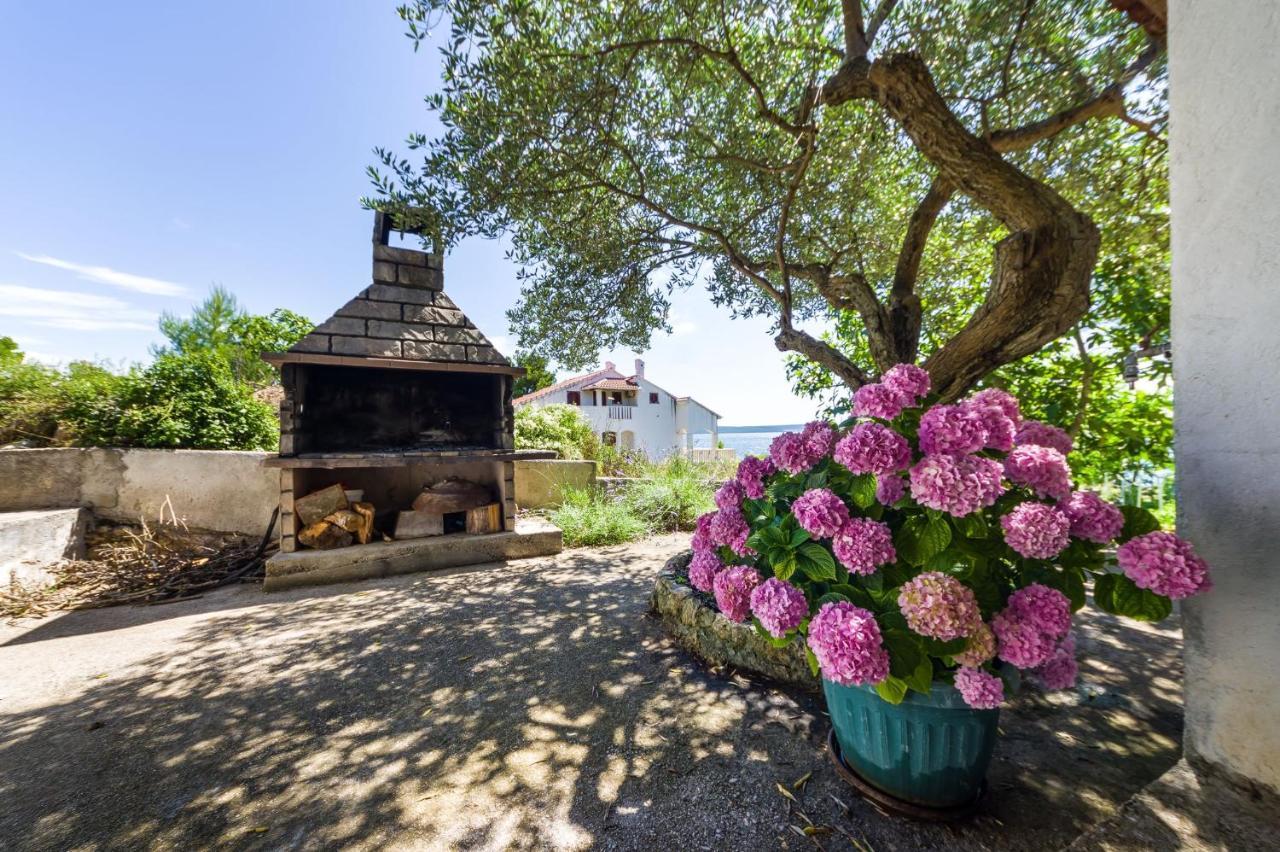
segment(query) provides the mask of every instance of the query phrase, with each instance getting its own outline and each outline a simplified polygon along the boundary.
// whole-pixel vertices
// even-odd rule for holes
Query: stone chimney
[[[637,358],[635,362],[634,376],[639,379],[644,379],[644,360]]]
[[[616,369],[614,362],[610,361],[606,361],[604,364],[604,369],[611,371]]]

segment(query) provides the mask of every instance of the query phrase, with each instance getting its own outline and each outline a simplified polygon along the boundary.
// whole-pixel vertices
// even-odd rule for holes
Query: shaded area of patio
[[[852,848],[851,836],[882,852],[893,849],[1046,849],[1064,846],[1178,761],[1181,718],[1179,635],[1175,629],[1122,625],[1107,617],[1088,618],[1081,641],[1085,689],[1069,696],[1020,698],[1005,715],[987,803],[976,821],[957,827],[922,825],[884,817],[839,781],[823,754],[827,725],[819,700],[739,676],[717,677],[671,645],[645,610],[648,592],[665,559],[684,546],[684,537],[667,537],[627,547],[265,596],[254,587],[227,589],[200,600],[160,607],[81,612],[0,632],[0,847],[26,849],[223,846],[233,848],[814,848]],[[806,824],[777,789],[813,773],[795,794],[808,819],[832,830],[804,839],[788,826]]]

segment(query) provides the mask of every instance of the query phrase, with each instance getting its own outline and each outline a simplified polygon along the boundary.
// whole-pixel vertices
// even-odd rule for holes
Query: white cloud
[[[95,294],[53,290],[0,283],[0,316],[20,318],[35,326],[77,331],[120,330],[154,330],[156,319],[156,313],[134,308],[119,299]]]
[[[107,267],[80,264],[44,255],[30,255],[20,252],[15,252],[18,256],[28,261],[76,273],[82,279],[102,283],[145,294],[167,296],[180,296],[189,295],[187,288],[177,283],[124,272]]]

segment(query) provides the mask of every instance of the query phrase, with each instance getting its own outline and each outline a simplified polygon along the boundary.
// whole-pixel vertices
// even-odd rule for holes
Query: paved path
[[[1053,701],[1025,697],[1002,717],[1003,738],[990,777],[992,793],[984,816],[961,828],[921,826],[882,816],[840,784],[822,754],[827,725],[817,702],[735,676],[717,677],[671,646],[644,608],[653,577],[685,537],[667,537],[623,548],[271,595],[244,586],[175,605],[82,612],[0,629],[0,849],[449,849],[534,848],[739,849],[816,848],[789,828],[806,824],[774,787],[813,774],[796,796],[812,822],[832,831],[813,836],[825,848],[852,848],[851,836],[877,849],[1050,849],[1062,846],[1176,761],[1181,717],[1178,631],[1091,623],[1082,639],[1091,691]]]

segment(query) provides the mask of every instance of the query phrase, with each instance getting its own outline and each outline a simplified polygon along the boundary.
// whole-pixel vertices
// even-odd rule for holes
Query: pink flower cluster
[[[930,390],[930,380],[927,371],[914,365],[899,364],[886,371],[879,383],[864,385],[856,390],[853,400],[853,410],[856,416],[892,419],[898,416],[904,408],[916,405]]]
[[[1043,665],[1051,656],[1061,638],[1065,636],[1070,627],[1070,604],[1065,595],[1041,584],[1032,584],[1013,593],[1009,598],[1005,609],[995,615],[991,625],[998,642],[998,654],[1001,659],[1020,668],[1031,669]]]
[[[898,605],[910,628],[921,635],[947,641],[969,636],[981,621],[978,605],[972,590],[953,577],[939,572],[925,572],[905,583],[899,589]]]
[[[834,554],[839,561],[852,572],[860,574],[871,574],[881,565],[894,562],[897,558],[890,528],[885,524],[870,519],[854,518],[848,521],[834,537],[832,547]]]
[[[892,506],[902,499],[906,491],[906,482],[903,477],[895,475],[880,475],[877,479],[876,499],[883,505]]]
[[[765,479],[775,473],[777,469],[773,462],[766,458],[748,455],[741,461],[737,470],[736,478],[749,499],[758,500],[765,496]]]
[[[1040,496],[1058,500],[1066,499],[1071,494],[1071,473],[1064,455],[1056,449],[1035,444],[1015,447],[1005,458],[1004,473],[1014,484],[1031,489]]]
[[[831,538],[851,520],[848,508],[838,495],[828,489],[819,488],[806,491],[793,502],[791,509],[800,527],[815,538]]]
[[[729,508],[713,513],[710,529],[710,539],[715,546],[727,546],[736,554],[740,556],[754,555],[755,551],[746,546],[746,542],[750,534],[750,528],[742,512],[736,508]]]
[[[809,610],[804,593],[795,586],[776,578],[769,578],[754,589],[750,596],[751,611],[770,635],[779,638],[798,626],[808,614]]]
[[[1195,553],[1190,543],[1169,532],[1155,531],[1132,538],[1117,549],[1117,562],[1126,575],[1139,587],[1173,599],[1182,599],[1211,588],[1207,563]]]
[[[1015,432],[1021,420],[1019,405],[1016,398],[999,388],[991,388],[978,392],[966,403],[980,418],[987,433],[984,447],[1004,452],[1008,451],[1014,446]]]
[[[1066,515],[1070,522],[1070,534],[1075,537],[1101,544],[1108,543],[1120,534],[1124,525],[1124,516],[1120,509],[1110,503],[1103,500],[1095,491],[1075,491],[1057,507]]]
[[[698,590],[710,593],[713,589],[713,583],[716,576],[725,566],[712,551],[702,550],[695,551],[688,568],[688,577],[691,585]]]
[[[1020,504],[999,519],[1004,532],[1005,542],[1014,550],[1025,557],[1039,559],[1050,559],[1062,552],[1069,544],[1071,523],[1067,516],[1056,508],[1046,504],[1029,501]]]
[[[998,461],[977,456],[926,455],[910,470],[911,495],[921,504],[961,518],[981,508],[992,505],[1005,490],[1002,480],[1002,467]]]
[[[906,438],[883,424],[871,422],[858,424],[842,439],[836,444],[833,456],[836,461],[855,474],[872,473],[882,475],[895,473],[907,469],[911,462],[911,448]]]
[[[744,622],[750,613],[750,600],[752,592],[761,582],[761,576],[750,566],[731,566],[715,574],[713,589],[717,607],[725,617],[734,622]]]
[[[823,677],[836,683],[847,686],[879,683],[889,675],[890,656],[883,646],[880,629],[872,613],[847,602],[826,603],[811,620],[808,629],[808,644],[818,661]]]
[[[1075,685],[1078,674],[1078,666],[1075,656],[1075,643],[1073,635],[1069,632],[1056,646],[1045,663],[1033,670],[1032,674],[1045,690],[1059,690],[1068,689]]]
[[[814,463],[831,454],[839,435],[832,425],[825,421],[811,421],[805,425],[800,433],[808,452]]]
[[[708,512],[698,517],[695,523],[695,531],[691,539],[691,548],[696,552],[712,550],[716,547],[712,537],[711,526],[716,514],[715,512]]]
[[[716,492],[714,496],[715,503],[720,510],[741,511],[741,505],[746,496],[745,488],[735,479],[725,482]]]
[[[955,661],[964,666],[975,667],[979,666],[995,657],[996,651],[996,641],[993,631],[984,623],[979,621],[972,633],[968,636],[968,643],[963,651],[954,655]]]
[[[1053,448],[1065,456],[1073,450],[1073,439],[1062,429],[1039,421],[1027,420],[1020,425],[1015,436],[1015,444],[1021,446],[1036,445]]]
[[[955,686],[967,704],[974,709],[995,709],[1004,701],[1003,684],[999,677],[979,668],[961,667],[954,675]]]
[[[935,405],[923,414],[919,426],[919,446],[922,453],[929,454],[966,454],[978,451],[985,446],[988,438],[988,430],[984,422],[983,408],[962,403],[954,405]]]
[[[805,472],[831,453],[838,436],[835,430],[830,424],[823,421],[814,421],[805,425],[801,432],[786,432],[775,437],[771,443],[769,460],[775,468],[793,474]]]

